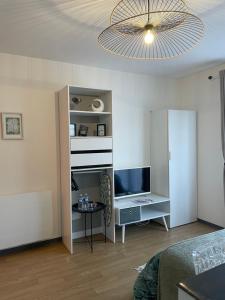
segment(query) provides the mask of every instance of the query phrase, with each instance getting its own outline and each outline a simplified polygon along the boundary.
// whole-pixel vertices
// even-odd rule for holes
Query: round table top
[[[105,209],[106,205],[104,203],[98,202],[94,202],[98,205],[94,206],[96,207],[84,209],[78,208],[78,203],[77,203],[72,206],[72,210],[75,212],[84,213],[94,213],[102,210]]]

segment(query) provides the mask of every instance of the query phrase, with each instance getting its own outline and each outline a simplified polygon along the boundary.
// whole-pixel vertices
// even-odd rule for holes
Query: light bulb
[[[152,44],[153,43],[155,38],[154,34],[151,29],[147,29],[149,30],[146,30],[145,37],[144,39],[146,44]]]

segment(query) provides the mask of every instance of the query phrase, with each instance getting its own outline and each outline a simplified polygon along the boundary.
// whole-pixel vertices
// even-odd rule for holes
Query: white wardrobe
[[[165,110],[161,111],[151,111],[151,183],[152,193],[170,197],[170,213],[169,224],[170,228],[193,222],[197,220],[197,147],[196,134],[197,130],[196,126],[197,118],[196,112],[192,111],[174,110]]]

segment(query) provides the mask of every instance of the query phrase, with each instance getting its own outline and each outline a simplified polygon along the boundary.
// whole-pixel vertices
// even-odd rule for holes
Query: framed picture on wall
[[[22,114],[20,113],[3,113],[1,114],[2,126],[2,138],[5,139],[10,140],[14,140],[23,139],[23,133]]]

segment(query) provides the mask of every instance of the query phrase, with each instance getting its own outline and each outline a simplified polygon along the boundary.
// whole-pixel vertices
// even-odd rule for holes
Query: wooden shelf
[[[86,111],[82,111],[70,110],[70,114],[80,116],[99,116],[108,115],[112,115],[112,113],[110,112],[100,112]]]

